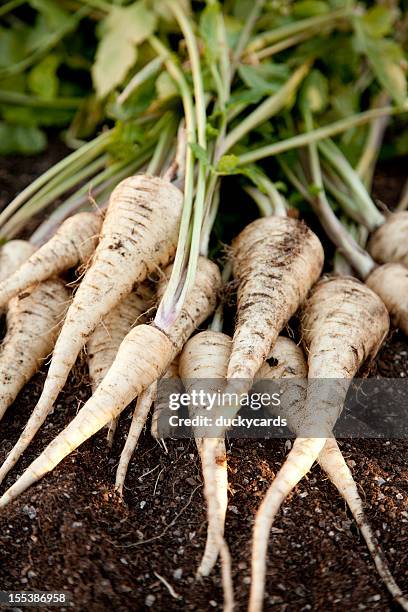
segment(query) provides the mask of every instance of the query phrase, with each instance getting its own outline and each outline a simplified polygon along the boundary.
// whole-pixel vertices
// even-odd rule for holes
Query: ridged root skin
[[[7,314],[7,333],[1,346],[0,359],[0,419],[16,398],[19,392],[41,366],[43,361],[51,352],[53,347],[68,304],[70,295],[61,280],[53,279],[39,284],[12,299],[9,303]]]
[[[353,277],[341,276],[333,276],[321,280],[315,287],[303,308],[302,319],[302,338],[308,354],[309,379],[353,378],[361,366],[366,360],[374,358],[389,330],[389,316],[382,300],[368,287]]]
[[[157,267],[166,264],[175,252],[183,198],[181,191],[161,178],[139,175],[123,180],[112,192],[108,209],[102,226],[101,237],[90,266],[81,283],[67,312],[65,320],[55,346],[52,359],[42,393],[32,415],[34,434],[45,420],[64,385],[80,351],[99,322],[123,299],[131,292],[134,284],[142,282]]]
[[[228,499],[228,478],[225,443],[223,438],[219,438],[214,441],[205,438],[195,437],[201,461],[204,481],[204,490],[207,504],[208,522],[207,539],[204,553],[197,574],[203,576],[208,576],[212,570],[218,557],[222,543]],[[215,393],[223,387],[226,375],[232,344],[231,337],[218,331],[206,330],[192,337],[186,344],[180,356],[179,371],[187,392],[203,390],[207,393]],[[198,408],[190,406],[189,411],[191,417],[206,412],[205,406]],[[207,447],[214,443],[212,453]],[[216,495],[210,492],[212,485]],[[214,418],[214,409],[211,414]]]
[[[58,275],[71,268],[76,267],[81,263],[86,263],[94,253],[102,223],[102,217],[95,213],[83,212],[72,216],[65,221],[50,240],[37,250],[26,260],[20,266],[12,275],[0,283],[0,308],[4,306],[9,300],[32,285]]]
[[[407,245],[408,227],[408,211],[400,211],[402,212],[393,213],[388,216],[385,222],[372,234],[368,243],[368,250],[372,257],[380,264],[391,263],[400,263],[408,267],[408,249]]]
[[[92,333],[87,343],[88,367],[91,380],[92,390],[96,390],[114,361],[120,345],[126,335],[134,325],[143,323],[146,319],[145,315],[152,303],[153,294],[149,283],[143,283],[127,296],[100,322]],[[108,426],[107,438],[109,447],[113,444],[114,435],[117,425],[117,421],[112,421]]]
[[[394,599],[397,601],[404,610],[408,610],[408,600],[404,597],[402,592],[396,583],[390,571],[387,561],[381,548],[366,518],[364,511],[363,503],[358,491],[357,485],[335,439],[331,438],[327,440],[325,445],[319,456],[319,463],[348,505],[359,528],[365,540],[378,572],[385,585]]]
[[[198,266],[195,283],[190,293],[187,297],[180,316],[171,329],[171,333],[163,331],[153,325],[139,325],[132,329],[126,336],[120,346],[115,360],[102,382],[74,419],[27,469],[12,487],[0,498],[0,507],[3,507],[32,484],[55,467],[66,456],[111,421],[116,418],[125,407],[155,381],[162,376],[195,328],[199,325],[210,315],[216,304],[216,295],[221,285],[221,277],[217,266],[205,258],[201,257]],[[35,414],[37,430],[45,418],[42,414]],[[30,432],[30,441],[36,432]]]
[[[35,246],[24,240],[11,240],[3,245],[0,250],[0,284],[14,273],[35,251]]]
[[[157,392],[157,383],[155,381],[141,393],[137,400],[132,419],[127,438],[123,449],[120,458],[116,474],[115,487],[116,490],[122,497],[124,485],[129,464],[146,421]]]
[[[374,270],[366,280],[366,284],[382,299],[388,310],[392,322],[394,326],[399,328],[408,336],[408,268],[401,264],[397,263],[389,263],[378,267]]]
[[[266,217],[255,221],[246,227],[232,243],[232,261],[234,278],[238,281],[236,330],[234,334],[232,351],[228,371],[228,379],[247,379],[250,384],[281,331],[305,299],[311,287],[318,279],[322,269],[324,257],[323,247],[315,234],[303,223],[295,219],[284,217]]]
[[[389,329],[389,317],[383,302],[367,287],[355,279],[347,277],[330,277],[318,282],[304,306],[302,320],[302,336],[308,352],[308,385],[303,416],[297,432],[298,436],[284,464],[278,473],[260,507],[255,522],[252,576],[256,576],[250,595],[250,612],[257,612],[262,609],[266,554],[268,544],[265,534],[269,532],[275,517],[284,499],[310,469],[323,448],[343,407],[349,383],[365,360],[374,357]]]
[[[250,596],[249,612],[258,612],[262,611],[263,603],[268,539],[266,535],[270,532],[274,519],[286,497],[311,468],[315,459],[325,444],[325,438],[297,438],[294,443],[292,449],[278,473],[263,500],[256,516],[253,534],[252,574],[253,580]]]
[[[177,355],[161,379],[166,381],[166,394],[161,398],[159,394],[155,399],[151,425],[151,434],[153,438],[160,439],[159,430],[159,423],[164,413],[168,411],[168,403],[167,399],[171,393],[181,393],[184,388],[182,382],[179,377],[179,359]]]
[[[392,596],[403,608],[407,610],[407,603],[392,576],[385,557],[364,513],[363,504],[351,472],[334,438],[328,438],[319,455],[318,460],[321,467],[327,474],[330,480],[338,490],[348,505],[366,542],[379,574]],[[261,379],[282,378],[281,384],[288,378],[292,379],[287,388],[283,387],[280,407],[271,407],[270,411],[273,416],[281,415],[287,419],[289,429],[296,434],[300,431],[304,415],[306,391],[306,385],[302,385],[302,380],[307,374],[307,364],[302,349],[292,341],[287,338],[279,337],[272,352],[273,365],[264,364],[256,376]],[[255,574],[252,581],[253,588],[259,591],[258,579]]]

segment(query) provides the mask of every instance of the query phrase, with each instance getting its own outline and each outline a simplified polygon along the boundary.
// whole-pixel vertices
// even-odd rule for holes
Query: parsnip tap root
[[[30,466],[10,489],[0,498],[0,508],[6,505],[22,492],[55,467],[64,458],[94,434],[118,416],[122,410],[165,372],[174,358],[180,351],[193,330],[205,320],[215,308],[218,293],[221,287],[221,277],[218,267],[206,258],[199,257],[195,282],[187,297],[179,317],[169,330],[165,332],[153,325],[139,325],[132,329],[123,340],[115,360],[101,384],[71,422]],[[165,278],[170,277],[168,271]]]
[[[186,391],[190,394],[194,391],[216,394],[224,386],[232,343],[231,339],[228,335],[212,330],[206,330],[195,335],[186,344],[181,354],[179,367],[180,375],[183,380]],[[223,535],[228,499],[228,478],[225,443],[223,438],[217,439],[212,457],[207,462],[205,450],[209,440],[205,437],[199,437],[195,431],[196,442],[202,465],[205,493],[208,511],[208,522],[207,539],[204,554],[197,572],[200,576],[208,576],[215,565],[218,556]],[[189,410],[192,417],[207,410],[205,406],[201,408],[190,406]],[[208,484],[210,480],[214,481],[215,497],[208,495]],[[215,411],[211,410],[210,416],[215,417]]]
[[[37,285],[10,300],[7,315],[7,333],[1,346],[0,357],[0,420],[8,408],[13,402],[22,388],[40,367],[43,361],[51,352],[70,297],[62,282],[56,279],[51,279]],[[5,473],[0,469],[0,483],[4,477]]]
[[[42,393],[31,417],[32,427],[26,429],[21,440],[21,454],[45,420],[64,385],[80,351],[101,319],[132,291],[134,284],[140,283],[157,267],[166,264],[175,252],[183,197],[182,192],[169,183],[159,178],[141,175],[123,180],[113,191],[102,227],[100,240],[91,264],[82,281],[67,312],[65,320],[55,346],[52,359]]]
[[[100,322],[92,333],[87,343],[88,365],[93,393],[103,379],[113,362],[123,339],[135,323],[143,323],[146,319],[145,315],[152,303],[153,293],[149,283],[142,283],[131,293],[115,306],[113,310]],[[117,421],[112,421],[108,426],[108,445],[112,447]]]
[[[359,528],[364,538],[378,572],[385,585],[395,601],[397,601],[404,610],[408,610],[408,600],[404,597],[402,592],[396,583],[390,571],[387,561],[381,548],[366,518],[364,511],[363,503],[358,491],[357,485],[335,439],[331,438],[327,440],[325,445],[319,456],[319,462],[322,468],[328,475],[331,481],[336,487],[348,505]]]
[[[0,283],[1,283],[13,274],[35,251],[35,247],[27,241],[21,240],[11,240],[3,245],[0,250]]]
[[[128,435],[120,457],[119,463],[116,474],[115,489],[123,497],[123,489],[129,464],[132,457],[141,433],[156,395],[158,383],[154,382],[146,389],[140,395],[137,400],[132,419]]]
[[[181,393],[184,387],[180,378],[179,377],[179,360],[177,356],[163,375],[162,380],[167,380],[166,385],[167,385],[166,396],[162,398],[159,393],[155,399],[151,425],[151,435],[156,439],[160,439],[159,431],[160,427],[159,424],[163,414],[168,410],[168,402],[167,400],[171,393]]]
[[[260,507],[254,532],[254,547],[253,574],[258,576],[257,588],[251,590],[250,611],[255,612],[262,609],[264,576],[267,545],[264,534],[269,532],[276,514],[285,498],[310,469],[324,446],[342,409],[349,384],[364,361],[375,356],[389,329],[389,317],[386,309],[379,297],[366,286],[352,277],[331,277],[319,281],[303,308],[302,335],[308,354],[308,384],[303,418],[299,434],[285,462],[275,478]]]
[[[394,213],[389,215],[384,223],[372,234],[368,243],[368,250],[373,258],[379,263],[400,263],[408,267],[408,248],[407,244],[408,228],[408,211]]]
[[[305,299],[309,290],[319,277],[322,269],[324,257],[322,245],[314,233],[303,223],[287,217],[266,217],[253,222],[245,228],[233,242],[232,247],[233,274],[238,281],[237,308],[237,320],[228,372],[228,379],[246,379],[251,383],[282,329]]]
[[[365,282],[372,290],[380,296],[387,308],[393,325],[401,329],[408,336],[408,268],[399,263],[387,263],[375,269],[369,276]]]
[[[37,250],[9,277],[0,283],[0,308],[4,306],[9,300],[20,292],[35,284],[52,277],[88,261],[94,252],[99,236],[103,218],[97,213],[82,212],[72,216],[65,221],[50,240]]]
[[[288,385],[280,388],[280,405],[276,407],[271,406],[268,411],[274,416],[281,416],[287,419],[289,428],[296,434],[300,431],[304,415],[307,386],[304,382],[307,375],[306,359],[301,348],[287,338],[279,337],[272,352],[274,360],[274,365],[270,366],[266,362],[261,368],[257,375],[260,380],[288,378],[292,379]],[[328,438],[318,458],[319,463],[348,505],[366,542],[379,574],[393,597],[397,600],[405,610],[407,603],[403,596],[401,591],[391,575],[387,562],[364,513],[363,504],[353,477],[334,438]],[[253,591],[263,590],[264,585],[259,582],[263,577],[255,573],[251,582]],[[253,555],[254,559],[258,559],[260,551],[254,550]],[[283,379],[280,384],[284,383]]]

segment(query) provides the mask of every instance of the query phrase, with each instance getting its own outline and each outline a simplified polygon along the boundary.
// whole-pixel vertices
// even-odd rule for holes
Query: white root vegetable
[[[125,407],[163,374],[180,351],[193,330],[208,317],[215,308],[218,292],[221,286],[221,279],[218,267],[207,259],[200,256],[194,285],[186,299],[179,318],[168,330],[164,331],[152,324],[135,326],[127,335],[121,344],[115,360],[101,384],[71,422],[30,466],[11,488],[0,498],[0,507],[3,507],[56,466],[65,457],[112,420],[116,418]],[[171,272],[167,270],[166,281]]]
[[[328,475],[331,481],[336,487],[348,505],[359,528],[364,538],[379,574],[385,585],[395,601],[399,603],[403,610],[408,610],[408,601],[395,581],[389,569],[387,561],[381,548],[368,522],[364,512],[363,503],[358,491],[357,485],[347,464],[335,440],[331,438],[326,441],[325,446],[319,456],[319,462],[322,468]]]
[[[387,308],[394,326],[399,327],[408,336],[408,268],[399,263],[389,263],[378,267],[368,277],[365,282],[375,293],[380,296]]]
[[[179,190],[168,182],[158,178],[141,175],[129,178],[121,182],[112,193],[109,205],[102,228],[101,237],[90,267],[84,277],[67,312],[64,323],[56,343],[42,394],[16,447],[12,451],[14,463],[27,447],[47,417],[72,368],[81,349],[101,319],[132,291],[133,285],[141,282],[158,266],[166,264],[175,252],[183,196]]]
[[[372,234],[368,243],[368,250],[373,258],[378,262],[382,264],[389,263],[399,263],[408,267],[408,249],[407,245],[408,227],[408,211],[394,213],[389,215],[384,223]]]
[[[12,404],[23,387],[41,366],[43,361],[51,353],[61,323],[68,304],[69,294],[60,280],[52,279],[39,284],[14,298],[9,303],[7,315],[7,334],[1,346],[0,359],[0,420],[8,408]],[[0,471],[0,483],[7,472]]]
[[[266,217],[255,221],[246,227],[233,242],[232,247],[233,274],[238,281],[237,310],[237,320],[228,372],[228,379],[247,379],[250,388],[253,379],[272,347],[282,329],[304,301],[310,288],[319,278],[322,268],[324,257],[323,247],[314,233],[303,223],[287,217]]]
[[[157,391],[157,382],[154,382],[141,393],[137,400],[132,419],[128,435],[123,449],[120,458],[116,474],[115,489],[123,497],[123,489],[129,464],[139,439],[140,435],[145,424]]]
[[[146,320],[145,316],[152,302],[153,293],[149,284],[143,283],[127,296],[100,322],[92,333],[87,343],[88,365],[92,388],[93,393],[101,382],[114,361],[120,345],[126,335],[135,323],[141,324]],[[114,434],[117,426],[116,420],[108,424],[108,445],[112,446]]]
[[[9,277],[32,255],[35,250],[34,246],[28,242],[23,240],[11,240],[3,245],[0,250],[0,284]]]
[[[307,365],[302,349],[292,341],[286,338],[279,337],[272,352],[274,363],[272,367],[265,363],[256,376],[261,380],[289,378],[288,384],[282,388],[282,381],[280,382],[281,402],[280,406],[268,408],[273,417],[280,415],[286,418],[290,429],[296,434],[301,433],[304,416],[307,387]],[[391,574],[387,562],[365,515],[362,501],[351,472],[334,438],[328,438],[318,458],[320,465],[341,494],[348,505],[365,540],[379,574],[393,597],[406,609],[407,603]],[[266,559],[265,555],[263,574],[253,570],[251,586],[252,590],[257,593],[263,593]],[[253,547],[253,563],[258,568],[264,549],[260,551]],[[255,530],[258,530],[258,520],[262,525],[262,517],[259,512],[255,522]],[[269,535],[265,533],[257,534],[256,543]],[[267,508],[263,506],[262,512],[267,512]]]
[[[183,389],[183,385],[181,380],[179,377],[179,360],[178,355],[171,364],[161,379],[166,381],[166,397],[161,397],[159,393],[155,400],[151,426],[151,434],[155,439],[159,439],[160,437],[159,431],[161,428],[159,424],[165,413],[168,409],[168,403],[167,398],[172,393],[181,393]]]
[[[195,430],[196,442],[202,465],[205,493],[208,511],[208,522],[207,539],[204,554],[197,572],[200,576],[208,576],[216,563],[223,537],[228,498],[228,478],[225,442],[223,438],[218,438],[215,443],[212,456],[207,462],[205,451],[209,441],[206,437],[196,437],[200,434]],[[225,383],[232,342],[229,336],[220,332],[210,330],[206,330],[192,337],[186,344],[180,357],[179,371],[187,392],[191,394],[194,390],[198,392],[203,390],[207,393],[216,394]],[[190,406],[189,410],[192,417],[207,411],[205,406],[199,408]],[[215,496],[209,495],[209,486],[213,483]],[[210,416],[214,417],[214,410]]]
[[[264,534],[269,532],[275,517],[283,501],[309,470],[323,448],[343,407],[349,384],[364,361],[375,356],[389,329],[389,317],[383,302],[367,287],[355,279],[348,277],[332,277],[322,280],[317,284],[303,309],[302,327],[303,339],[308,352],[308,386],[301,429],[290,453],[274,480],[261,505],[254,534],[254,546],[257,552],[253,565],[253,575],[257,574],[264,585],[264,561],[268,544]],[[253,612],[262,609],[263,588],[251,591],[250,608]]]
[[[86,264],[94,252],[97,243],[102,222],[101,216],[95,213],[83,212],[72,216],[65,221],[50,240],[37,250],[25,261],[19,266],[13,274],[0,283],[0,308],[4,306],[10,299],[31,286],[61,273],[82,263]]]

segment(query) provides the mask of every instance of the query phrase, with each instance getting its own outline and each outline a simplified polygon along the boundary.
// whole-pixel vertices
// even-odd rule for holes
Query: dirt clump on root
[[[2,590],[64,590],[71,594],[74,610],[179,610],[203,611],[223,609],[219,565],[210,577],[196,581],[195,574],[205,545],[206,517],[200,466],[194,442],[188,440],[166,441],[167,454],[150,435],[150,422],[141,438],[127,476],[124,503],[113,491],[116,468],[130,423],[131,409],[122,414],[112,451],[106,445],[106,431],[100,433],[67,458],[51,473],[0,514],[0,585]],[[316,610],[392,610],[394,605],[378,577],[364,542],[338,493],[316,465],[284,503],[271,533],[267,571],[265,610],[290,611]],[[408,440],[348,440],[339,442],[364,497],[367,516],[383,547],[392,572],[403,590],[408,591]],[[251,532],[256,511],[270,483],[287,455],[288,447],[284,440],[230,440],[227,447],[231,493],[227,516],[226,537],[232,552],[237,610],[245,610],[249,593]],[[21,460],[2,486],[8,486],[74,416],[78,408],[91,394],[85,363],[79,362],[59,398],[55,409]],[[4,459],[21,432],[40,394],[45,377],[45,367],[21,393],[0,424],[0,462]],[[395,331],[385,344],[369,374],[396,379],[408,376],[408,341]]]

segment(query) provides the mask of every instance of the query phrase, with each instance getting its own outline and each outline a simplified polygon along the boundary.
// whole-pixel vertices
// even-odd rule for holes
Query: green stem
[[[256,0],[254,5],[247,19],[243,28],[235,50],[233,56],[231,64],[231,73],[233,74],[235,71],[247,44],[250,37],[253,29],[262,11],[263,7],[265,3],[265,0]]]
[[[0,228],[2,228],[6,220],[9,219],[16,210],[42,187],[47,184],[50,180],[64,172],[66,169],[84,165],[105,151],[108,144],[112,136],[112,130],[109,130],[69,155],[53,166],[39,177],[27,187],[15,198],[10,203],[0,214]]]
[[[267,195],[263,193],[258,189],[250,185],[244,187],[245,191],[247,192],[254,201],[258,207],[260,214],[265,217],[274,215],[274,210],[271,204],[271,202]]]
[[[84,195],[83,188],[74,194],[53,212],[37,229],[30,238],[30,242],[38,247],[46,242],[66,218],[86,206],[90,199],[87,191]],[[147,160],[150,153],[146,152],[136,160],[126,165],[123,169],[106,180],[94,189],[92,196],[92,202],[98,197],[102,199],[108,198],[114,187],[123,179],[140,169]]]
[[[321,29],[310,29],[312,30],[307,30],[291,37],[282,40],[259,51],[246,56],[244,60],[248,63],[258,62],[273,56],[310,38],[311,38],[317,34],[321,34]]]
[[[247,134],[256,127],[269,119],[282,109],[297,89],[310,69],[310,62],[306,62],[297,69],[283,86],[273,95],[268,98],[261,104],[231,131],[225,139],[222,148],[222,154],[224,154],[229,150]],[[246,156],[240,157],[241,161]],[[246,155],[251,155],[252,151]]]
[[[301,20],[295,22],[270,31],[264,32],[255,38],[248,46],[246,50],[246,54],[254,52],[266,46],[284,39],[286,39],[303,31],[312,28],[320,27],[336,20],[348,17],[353,14],[353,10],[349,8],[345,9],[343,8],[328,14],[316,16]]]
[[[66,180],[60,180],[61,177],[56,177],[20,208],[13,218],[18,218],[20,214],[33,209],[37,211],[44,209],[64,193],[82,181],[93,175],[106,165],[108,159],[108,155],[103,155],[89,164],[82,165],[77,171],[69,173]]]
[[[82,98],[58,98],[50,100],[11,91],[0,90],[0,103],[17,105],[21,105],[26,107],[65,110],[74,110],[78,108],[83,101]]]
[[[239,156],[239,164],[243,165],[280,154],[293,149],[304,147],[311,143],[319,141],[326,138],[334,136],[347,130],[369,122],[378,117],[390,114],[395,114],[407,112],[406,108],[383,107],[385,108],[374,109],[353,115],[325,126],[315,129],[309,133],[305,133],[250,151]]]
[[[322,161],[323,171],[323,177],[324,185],[348,216],[360,224],[364,224],[364,216],[355,199],[347,189],[347,192],[343,182],[328,164]]]
[[[20,210],[6,223],[2,229],[2,236],[9,238],[15,236],[23,225],[35,214],[39,212],[44,208],[43,202],[39,201],[24,207]],[[93,185],[94,187],[113,174],[124,165],[122,161],[120,164],[116,164],[104,170],[95,177],[80,188],[75,195],[86,195]]]
[[[287,216],[287,205],[285,200],[276,188],[272,181],[263,174],[258,177],[258,179],[262,187],[266,192],[267,195],[272,203],[273,210],[273,214],[277,216]]]
[[[324,189],[317,144],[311,142],[308,146],[311,174],[314,185],[318,188],[319,192],[312,200],[311,204],[323,227],[330,240],[336,245],[339,250],[347,259],[358,273],[364,280],[374,268],[375,264],[371,257],[361,249],[352,237],[347,232],[334,213],[328,201]],[[313,119],[310,110],[305,110],[304,115],[305,123],[307,131],[313,130]]]
[[[162,66],[164,61],[163,57],[160,56],[155,58],[143,67],[140,71],[135,74],[120,94],[117,99],[117,103],[121,105],[143,84],[150,78],[157,74]]]
[[[180,282],[182,278],[182,267],[179,275],[173,267],[172,275],[155,320],[157,324],[166,328],[176,320],[180,313],[186,296],[194,284],[199,253],[201,228],[203,219],[206,188],[206,167],[198,160],[198,173],[196,194],[194,202],[191,238],[186,276],[180,292]],[[179,24],[186,42],[192,71],[197,123],[198,143],[204,150],[207,146],[206,131],[206,103],[197,41],[189,20],[180,6],[173,0],[166,0]],[[174,303],[167,313],[165,298]],[[177,279],[177,287],[170,287],[170,282]],[[187,251],[183,250],[183,260]],[[177,252],[181,246],[179,241]]]
[[[321,151],[326,158],[339,174],[346,182],[357,200],[360,208],[363,214],[366,226],[371,231],[383,223],[385,219],[383,215],[379,212],[360,179],[345,157],[334,143],[328,140],[321,140],[318,144]]]
[[[0,17],[2,17],[6,14],[25,3],[28,0],[11,0],[5,4],[1,7],[0,8]]]
[[[194,91],[196,111],[198,142],[201,147],[206,148],[206,105],[199,53],[198,48],[197,41],[188,18],[178,3],[174,0],[166,0],[179,24],[185,39],[191,64],[191,68],[193,80]]]
[[[179,292],[179,288],[183,280],[183,274],[189,242],[191,238],[190,231],[190,222],[193,202],[194,182],[194,155],[191,147],[187,146],[186,154],[184,194],[184,201],[177,248],[171,276],[165,292],[158,308],[155,320],[159,327],[166,328],[174,306],[174,296]],[[150,37],[149,42],[155,50],[164,60],[167,70],[178,86],[182,100],[186,125],[187,143],[196,143],[196,129],[193,99],[183,73],[167,48],[155,37]]]
[[[356,172],[369,191],[370,189],[375,167],[381,148],[382,141],[390,119],[388,116],[383,116],[370,123],[366,142],[362,153],[356,167]],[[389,97],[387,92],[382,92],[378,97],[376,106],[382,106],[389,102]]]
[[[167,155],[175,135],[176,131],[175,125],[173,120],[169,120],[167,124],[160,133],[159,138],[152,157],[147,168],[147,174],[154,175],[159,174]]]

